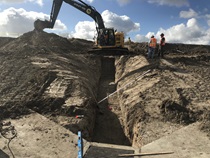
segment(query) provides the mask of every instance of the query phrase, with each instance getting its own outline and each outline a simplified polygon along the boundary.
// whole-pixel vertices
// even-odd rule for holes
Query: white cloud
[[[138,23],[134,23],[128,16],[124,15],[120,16],[114,13],[109,11],[110,10],[105,10],[102,14],[103,19],[106,27],[113,27],[119,31],[121,31],[125,33],[126,34],[131,31],[136,31],[140,30],[140,24]]]
[[[40,20],[49,19],[49,16],[45,14],[41,13],[34,12],[32,11],[28,12],[25,10],[21,8],[20,9],[16,9],[11,7],[1,12],[0,13],[0,36],[10,36],[15,37],[29,31],[33,30],[34,28],[33,24],[36,19],[42,19]],[[55,25],[55,29],[61,30],[65,30],[66,28],[66,27],[61,21],[57,20]]]
[[[44,20],[48,20],[49,19],[49,15],[43,13],[31,12],[33,11],[27,12],[26,10],[22,9],[16,9],[11,7],[1,12],[0,13],[0,27],[1,33],[0,31],[0,36],[17,36],[29,31],[33,30],[34,28],[33,24],[36,19]],[[132,21],[129,17],[124,15],[120,16],[107,10],[102,13],[102,15],[106,27],[110,27],[116,29],[125,33],[125,35],[129,32],[138,30],[140,29],[140,25],[141,24],[132,22]],[[96,29],[95,22],[93,21],[81,21],[83,22],[78,22],[75,27],[75,31],[70,33],[69,32],[69,37],[81,38],[84,39],[93,40],[94,36],[95,34],[96,36]],[[65,34],[64,31],[67,31],[67,28],[65,24],[64,24],[59,20],[57,20],[53,29],[54,30],[48,30],[48,29],[45,31],[52,32],[56,32],[60,34]]]
[[[86,0],[87,2],[91,3],[95,0]]]
[[[210,20],[207,20],[207,23],[209,27],[210,25]]]
[[[209,27],[210,25],[210,14],[206,14],[205,16],[207,19],[207,23]]]
[[[145,36],[138,34],[134,37],[134,41],[141,42],[148,42],[149,40],[150,39]]]
[[[160,5],[176,6],[178,7],[185,6],[189,6],[189,4],[188,0],[148,0],[149,3],[156,3]]]
[[[21,3],[25,1],[26,0],[0,0],[1,3]]]
[[[40,4],[38,5],[43,6],[43,0],[29,0],[31,1],[35,1],[35,3]]]
[[[94,36],[96,33],[95,22],[85,21],[77,23],[77,25],[75,27],[75,33],[74,33],[71,35],[69,35],[70,37],[79,38],[90,40],[93,40]]]
[[[198,16],[197,11],[196,13],[193,9],[189,9],[189,11],[181,11],[179,15],[180,15],[181,18],[190,18],[197,17]]]
[[[205,17],[210,18],[210,14],[206,14]]]
[[[120,32],[124,32],[126,36],[127,32],[136,31],[140,29],[140,24],[138,23],[134,23],[128,16],[124,15],[120,16],[114,13],[107,10],[106,10],[101,14],[104,21],[105,26],[108,28],[113,28]],[[87,39],[92,40],[94,36],[94,34],[96,34],[95,22],[85,21],[77,23],[77,24],[75,28],[75,32],[73,35],[73,37]]]
[[[209,43],[209,39],[207,42],[206,38],[207,34],[206,35],[206,30],[202,29],[199,25],[196,19],[194,18],[192,18],[188,20],[186,24],[181,24],[173,26],[166,30],[162,29],[160,29],[156,35],[159,36],[162,32],[164,33],[166,37],[168,42],[173,43],[177,43],[194,44],[207,44]]]
[[[160,28],[158,32],[157,32],[155,36],[159,41],[160,39],[160,34],[163,33],[165,34],[166,42],[171,43],[177,43],[192,44],[196,44],[209,45],[210,43],[209,36],[210,38],[210,29],[206,30],[203,28],[199,26],[198,21],[194,18],[192,18],[188,20],[186,24],[182,23],[171,27],[167,29]],[[148,39],[152,33],[148,33],[145,37],[145,38],[140,35],[136,35],[136,38],[138,42],[147,42],[148,40]],[[140,37],[142,38],[139,38]]]
[[[31,2],[37,3],[38,5],[43,6],[43,0],[0,0],[1,3],[18,3]]]

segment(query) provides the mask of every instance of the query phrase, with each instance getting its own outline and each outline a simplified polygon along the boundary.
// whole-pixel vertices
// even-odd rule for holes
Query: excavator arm
[[[119,54],[119,55],[128,53],[128,49],[124,47],[124,34],[121,32],[117,32],[112,28],[105,28],[103,20],[101,14],[93,7],[87,4],[81,0],[53,0],[53,3],[50,16],[50,20],[49,21],[45,20],[46,21],[39,20],[39,19],[34,22],[34,25],[35,29],[41,31],[46,28],[53,28],[55,24],[57,18],[61,7],[63,2],[64,2],[72,6],[86,14],[90,16],[96,23],[97,38],[96,39],[96,46],[93,50],[88,52],[93,52],[95,53],[102,50],[103,52],[107,51],[109,54],[111,51],[115,54]]]
[[[81,0],[76,1],[74,0],[53,0],[53,3],[50,16],[50,20],[49,21],[45,20],[46,21],[39,20],[39,19],[34,22],[34,26],[36,30],[43,30],[45,28],[53,28],[58,15],[63,2],[63,1],[72,6],[76,8],[86,14],[93,18],[97,25],[96,29],[99,34],[99,31],[105,29],[104,23],[100,13],[97,12],[95,8],[87,4]]]

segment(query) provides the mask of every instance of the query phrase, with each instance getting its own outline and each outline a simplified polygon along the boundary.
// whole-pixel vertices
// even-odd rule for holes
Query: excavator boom
[[[104,23],[100,13],[97,12],[94,7],[91,6],[87,4],[80,0],[76,1],[77,0],[53,0],[53,3],[50,16],[50,20],[48,21],[44,20],[46,21],[39,20],[39,19],[34,22],[34,25],[35,29],[40,30],[42,30],[46,28],[53,28],[55,24],[55,22],[59,13],[63,2],[65,2],[76,8],[81,11],[93,18],[95,22],[96,22],[98,26],[97,27],[97,32],[101,29],[105,29]]]
[[[76,8],[89,16],[93,18],[96,23],[97,38],[96,40],[97,46],[98,47],[89,52],[99,52],[98,54],[102,54],[100,52],[106,52],[104,51],[114,52],[113,55],[115,52],[119,52],[115,54],[121,54],[123,55],[128,53],[128,49],[124,47],[124,34],[122,33],[117,32],[112,28],[105,28],[105,27],[101,14],[93,7],[87,4],[81,0],[53,0],[53,3],[50,16],[50,20],[49,21],[45,20],[46,21],[39,20],[39,19],[34,22],[34,26],[36,30],[41,31],[46,28],[53,28],[54,26],[59,13],[63,2],[64,2]]]

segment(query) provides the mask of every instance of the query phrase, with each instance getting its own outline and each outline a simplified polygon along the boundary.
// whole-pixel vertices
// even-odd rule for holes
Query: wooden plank
[[[117,156],[120,157],[124,157],[137,156],[146,156],[159,155],[169,154],[173,154],[175,152],[157,152],[155,153],[146,153],[132,154],[121,154]]]

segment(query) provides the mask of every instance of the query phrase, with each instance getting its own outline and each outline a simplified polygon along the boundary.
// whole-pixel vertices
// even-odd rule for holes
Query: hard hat
[[[164,36],[163,32],[162,34],[161,32],[160,36]]]

